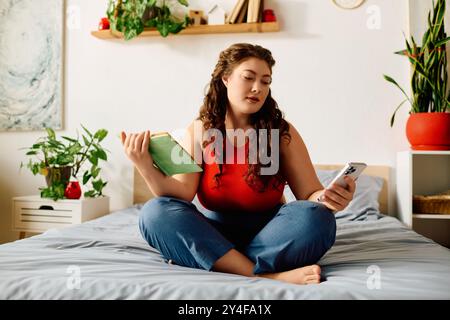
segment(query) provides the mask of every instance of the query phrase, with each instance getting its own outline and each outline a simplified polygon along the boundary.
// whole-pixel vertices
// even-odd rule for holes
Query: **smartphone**
[[[326,188],[327,189],[329,189],[333,183],[336,183],[341,186],[345,188],[347,188],[347,184],[344,179],[345,176],[348,176],[352,178],[356,181],[358,177],[363,171],[367,166],[367,164],[359,162],[350,162],[345,165],[345,166],[334,179],[330,182]]]

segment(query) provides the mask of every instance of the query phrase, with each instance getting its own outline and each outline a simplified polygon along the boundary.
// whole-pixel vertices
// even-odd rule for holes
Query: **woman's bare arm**
[[[319,202],[325,205],[330,209],[336,212],[344,209],[352,199],[355,191],[355,183],[352,178],[347,177],[346,181],[349,187],[346,189],[334,183],[329,189],[325,189],[318,178],[306,147],[300,135],[293,125],[289,124],[289,132],[292,136],[289,145],[283,137],[280,146],[280,166],[282,174],[286,179],[293,193],[297,200],[306,200]]]
[[[289,144],[284,137],[281,139],[280,146],[280,168],[283,175],[286,179],[293,193],[297,200],[307,200],[316,201],[315,195],[323,191],[324,189],[317,176],[306,147],[300,135],[294,126],[289,123],[289,131],[291,138]]]

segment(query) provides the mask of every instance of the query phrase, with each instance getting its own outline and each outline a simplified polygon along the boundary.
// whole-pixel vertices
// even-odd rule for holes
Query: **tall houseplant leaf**
[[[414,38],[411,36],[409,41],[405,36],[406,49],[394,53],[407,57],[410,63],[412,71],[411,78],[411,98],[392,77],[384,75],[385,80],[395,85],[407,98],[395,110],[391,118],[391,126],[394,124],[395,114],[403,103],[408,101],[410,105],[410,113],[429,112],[445,112],[450,109],[450,94],[447,89],[448,76],[447,73],[447,60],[446,45],[450,40],[445,31],[444,19],[446,7],[446,0],[437,0],[433,5],[433,9],[429,13],[427,19],[428,27],[422,38],[422,46],[417,45]]]

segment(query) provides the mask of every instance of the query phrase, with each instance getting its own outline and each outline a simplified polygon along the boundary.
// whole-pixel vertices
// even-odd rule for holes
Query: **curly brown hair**
[[[268,65],[271,72],[275,62],[270,51],[258,45],[254,45],[246,43],[238,43],[232,45],[220,53],[219,59],[213,72],[208,91],[205,97],[197,119],[202,121],[205,130],[212,129],[217,129],[221,131],[224,137],[226,133],[225,126],[225,118],[228,105],[227,88],[222,81],[222,77],[230,75],[235,68],[241,63],[250,58],[256,58],[265,61]],[[279,143],[283,137],[290,141],[289,126],[277,104],[271,95],[270,88],[268,95],[263,105],[260,110],[250,116],[250,123],[256,131],[257,135],[257,141],[259,141],[260,129],[267,129],[268,139],[267,154],[271,154],[271,129],[279,129]],[[257,160],[257,164],[249,164],[247,172],[244,177],[248,185],[253,189],[260,192],[265,191],[269,183],[273,181],[273,187],[277,188],[285,181],[279,173],[274,176],[260,174],[261,169],[260,156],[261,148],[259,148]],[[219,171],[215,176],[216,186],[219,187],[219,179],[222,174],[222,164],[218,163]],[[202,141],[203,149],[215,140]]]

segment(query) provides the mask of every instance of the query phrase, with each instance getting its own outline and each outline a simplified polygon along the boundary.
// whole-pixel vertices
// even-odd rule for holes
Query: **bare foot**
[[[320,276],[321,270],[318,265],[311,265],[287,271],[277,273],[263,274],[258,275],[258,276],[271,279],[283,281],[290,283],[297,284],[316,284],[320,283]]]

